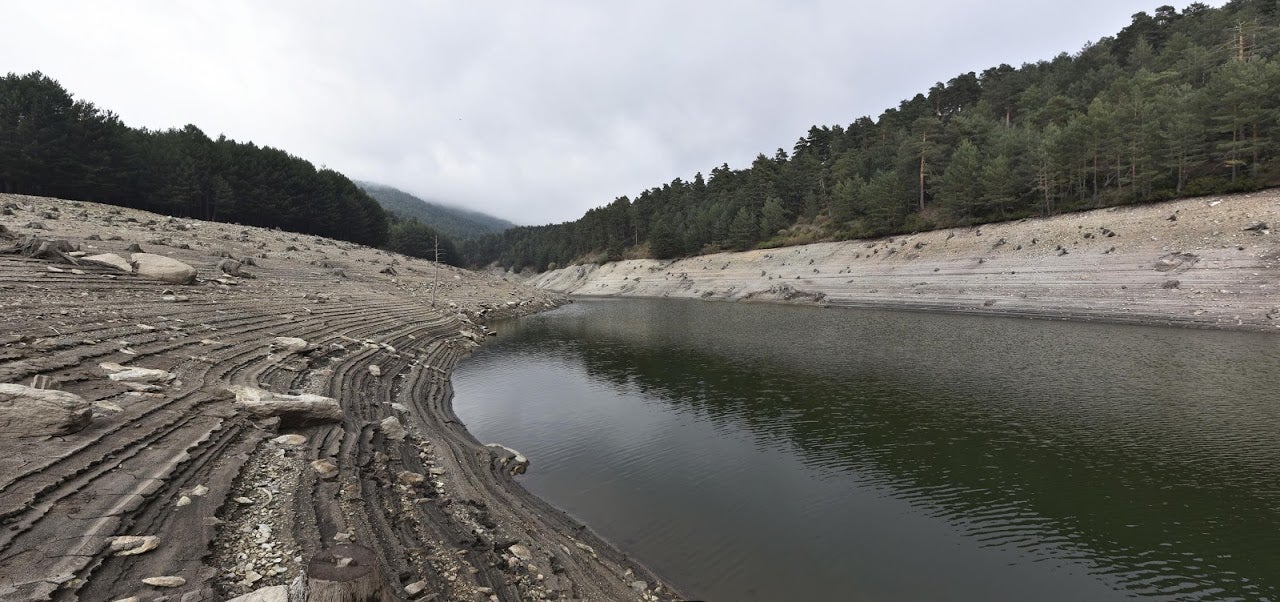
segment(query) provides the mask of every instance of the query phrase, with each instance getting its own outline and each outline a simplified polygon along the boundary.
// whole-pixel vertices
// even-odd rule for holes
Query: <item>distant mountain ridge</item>
[[[386,210],[403,217],[416,219],[446,236],[455,240],[463,240],[491,234],[497,234],[515,226],[510,222],[484,213],[444,205],[425,200],[390,186],[366,181],[356,181],[356,184]]]

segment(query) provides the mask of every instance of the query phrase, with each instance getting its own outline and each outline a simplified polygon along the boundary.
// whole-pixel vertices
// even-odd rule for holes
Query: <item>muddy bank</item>
[[[342,242],[276,231],[174,218],[88,203],[0,194],[0,245],[12,252],[0,255],[0,381],[12,385],[0,394],[0,600],[219,600],[256,592],[257,600],[299,589],[373,592],[384,599],[477,600],[557,599],[666,600],[674,596],[657,578],[515,483],[522,457],[473,439],[451,410],[450,370],[486,335],[485,320],[553,308],[561,297],[504,280]],[[68,244],[24,245],[31,235]]]
[[[668,297],[822,303],[835,306],[857,306],[1269,331],[1280,329],[1280,236],[1272,229],[1280,227],[1280,190],[1259,193],[1190,199],[1147,206],[1110,208],[1090,212],[885,238],[702,256],[676,261],[634,260],[598,265],[572,266],[532,277],[530,283],[543,289],[574,295]]]

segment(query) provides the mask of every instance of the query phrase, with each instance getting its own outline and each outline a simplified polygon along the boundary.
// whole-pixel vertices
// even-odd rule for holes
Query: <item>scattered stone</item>
[[[111,373],[108,377],[111,381],[142,383],[168,382],[176,378],[175,374],[164,370],[135,367],[128,367],[115,363],[105,362],[98,364],[100,368]]]
[[[142,554],[158,547],[160,540],[159,536],[118,536],[110,538],[109,549],[114,552],[114,556],[128,556]]]
[[[193,267],[183,262],[162,255],[147,253],[132,253],[130,260],[134,273],[140,276],[175,284],[192,284],[196,281],[197,271]]]
[[[220,260],[216,267],[221,272],[228,275],[241,278],[255,278],[252,274],[245,272],[241,269],[244,264],[240,261],[229,258]]]
[[[381,371],[380,366],[376,365],[369,365],[367,369],[370,374],[375,377],[381,377]]]
[[[1162,289],[1177,289],[1180,285],[1180,281],[1175,279],[1171,279],[1164,282],[1161,286]]]
[[[1259,221],[1255,221],[1243,228],[1243,231],[1251,231],[1259,234],[1264,233],[1269,230],[1268,225],[1264,222]]]
[[[388,439],[395,441],[402,441],[406,438],[407,433],[397,417],[392,416],[384,419],[379,423],[379,428]]]
[[[64,391],[34,388],[16,384],[0,384],[0,437],[36,437],[68,434],[79,431],[89,424],[92,418],[91,404],[80,396]]]
[[[405,587],[405,591],[408,596],[412,597],[416,596],[426,590],[428,583],[424,579],[410,584]]]
[[[338,401],[332,398],[311,394],[292,395],[275,393],[261,388],[245,386],[232,386],[227,390],[235,395],[237,407],[249,415],[259,418],[279,417],[283,423],[294,424],[306,424],[336,422],[341,421],[344,414]]]
[[[495,443],[486,445],[490,453],[491,465],[494,469],[504,470],[513,476],[525,473],[530,463],[528,459],[518,452],[504,445]]]
[[[517,558],[525,562],[529,562],[533,560],[533,554],[529,548],[521,544],[513,544],[507,548],[510,553]]]
[[[328,480],[336,477],[339,471],[337,465],[330,459],[325,458],[312,461],[310,465],[320,478]]]
[[[405,485],[411,486],[420,484],[426,481],[426,477],[424,475],[410,471],[402,471],[397,474],[397,480],[401,483]]]
[[[281,445],[298,446],[305,444],[309,440],[305,436],[298,434],[284,434],[273,439],[274,442]]]
[[[297,337],[275,337],[270,342],[270,347],[283,349],[286,353],[303,353],[313,348],[313,346],[305,340]]]
[[[179,587],[186,584],[186,579],[176,576],[158,576],[141,579],[143,583],[151,586],[168,588]]]

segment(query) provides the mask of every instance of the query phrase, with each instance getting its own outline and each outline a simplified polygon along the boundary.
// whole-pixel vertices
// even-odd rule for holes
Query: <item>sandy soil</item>
[[[1111,208],[1090,212],[885,238],[702,256],[676,261],[635,260],[599,265],[572,266],[533,277],[529,282],[543,289],[577,295],[705,298],[709,299],[814,302],[840,306],[860,306],[1270,331],[1280,330],[1280,236],[1271,229],[1280,227],[1280,190],[1249,194],[1198,198],[1144,206]]]
[[[485,336],[485,319],[540,311],[561,302],[559,296],[505,280],[342,242],[277,231],[173,218],[89,203],[0,194],[0,223],[15,236],[0,246],[19,243],[28,235],[67,240],[85,253],[127,253],[130,244],[194,265],[200,279],[192,285],[169,284],[99,265],[76,265],[12,254],[0,255],[0,382],[71,392],[88,402],[93,418],[69,434],[31,436],[21,431],[23,420],[48,421],[48,415],[0,422],[0,600],[219,600],[257,591],[260,595],[316,582],[314,570],[328,570],[327,583],[362,580],[387,599],[478,600],[554,599],[667,600],[675,596],[656,577],[514,482],[510,456],[475,440],[451,411],[450,371]],[[226,388],[233,385],[331,397],[341,406],[339,422],[309,423],[294,418],[251,416]],[[170,376],[149,383],[110,379],[111,364],[155,369]],[[244,278],[222,275],[216,265],[226,256],[253,260]],[[155,548],[127,556],[118,553],[142,540]],[[127,534],[155,539],[117,540]]]

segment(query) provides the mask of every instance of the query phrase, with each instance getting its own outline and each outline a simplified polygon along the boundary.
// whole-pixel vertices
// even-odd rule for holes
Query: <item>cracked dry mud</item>
[[[511,455],[480,444],[457,420],[451,408],[450,371],[484,335],[483,320],[553,308],[561,298],[495,277],[442,266],[434,307],[435,264],[347,243],[277,231],[173,218],[96,204],[0,194],[6,212],[0,220],[18,244],[28,235],[67,240],[81,252],[127,254],[130,245],[195,266],[199,278],[194,285],[168,284],[97,264],[74,265],[16,254],[0,255],[0,382],[73,393],[90,404],[92,419],[72,433],[48,435],[0,435],[0,600],[216,600],[304,586],[314,565],[335,584],[341,576],[368,572],[381,599],[452,600],[582,599],[599,600],[667,600],[677,596],[654,575],[512,481]],[[337,399],[341,421],[309,423],[294,416],[262,417],[237,405],[232,386]],[[230,255],[247,277],[229,276],[216,266]]]

